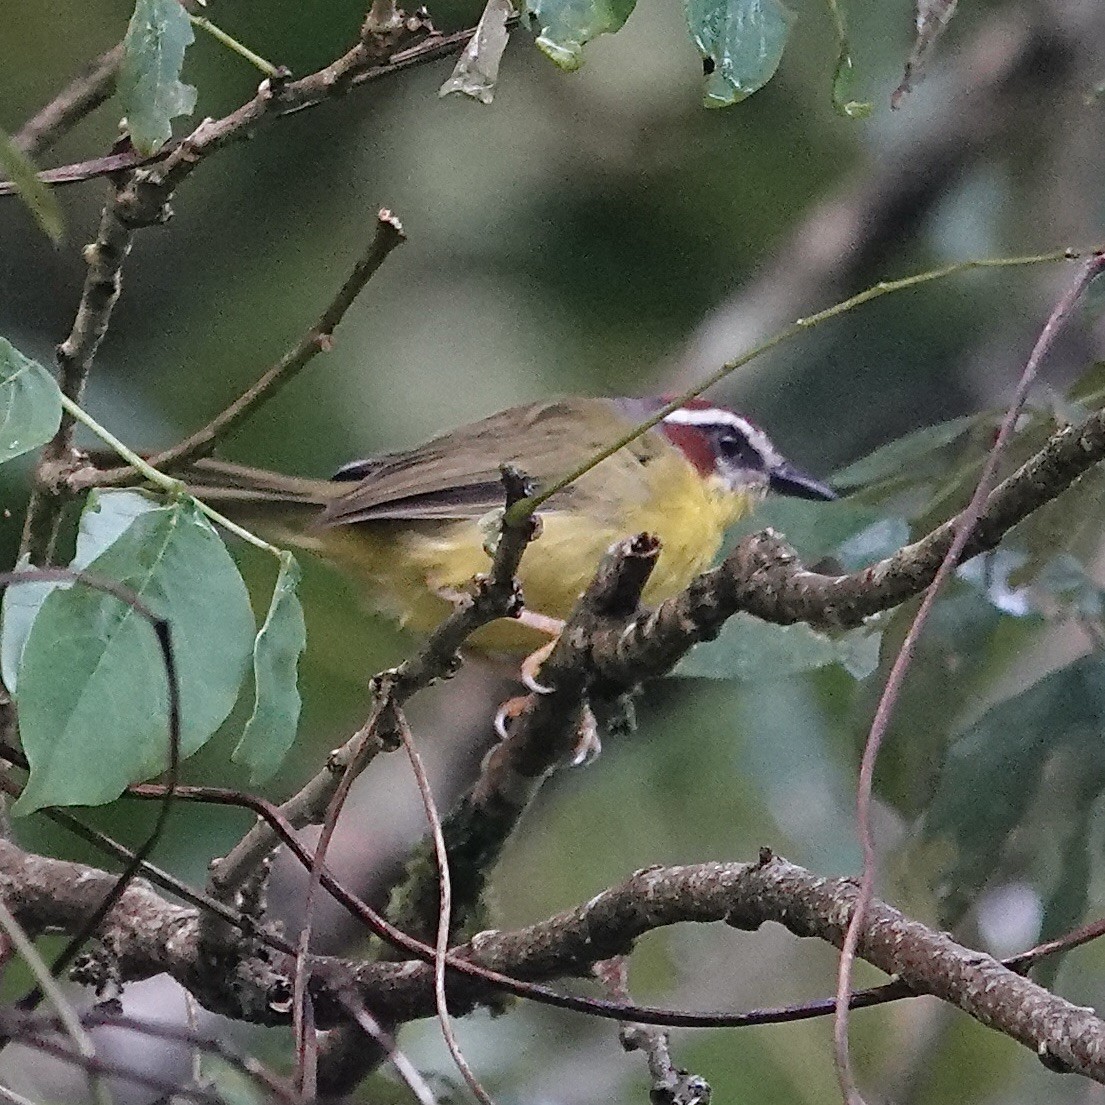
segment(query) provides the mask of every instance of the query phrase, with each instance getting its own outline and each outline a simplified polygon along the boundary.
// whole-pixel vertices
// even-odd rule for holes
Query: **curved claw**
[[[508,722],[517,717],[525,707],[527,700],[527,696],[515,696],[502,703],[497,710],[493,722],[494,729],[501,741],[507,740],[509,733]]]
[[[601,741],[595,716],[589,705],[585,704],[578,733],[578,738],[570,763],[572,767],[588,766],[596,760],[601,752]]]
[[[520,669],[520,678],[525,687],[532,692],[539,695],[545,695],[551,693],[553,688],[540,682],[537,677],[540,668],[548,658],[556,644],[556,640],[554,639],[533,652],[523,660]]]

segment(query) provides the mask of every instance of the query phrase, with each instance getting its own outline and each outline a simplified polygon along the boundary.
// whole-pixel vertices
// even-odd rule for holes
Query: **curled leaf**
[[[492,103],[500,64],[508,39],[506,20],[515,12],[510,0],[489,0],[472,37],[467,43],[451,75],[440,88],[439,95],[443,97],[452,93],[459,93],[488,104]]]

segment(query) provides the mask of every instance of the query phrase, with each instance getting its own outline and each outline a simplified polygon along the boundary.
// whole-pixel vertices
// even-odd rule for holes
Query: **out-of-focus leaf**
[[[1077,403],[1090,410],[1100,409],[1105,403],[1105,360],[1094,363],[1068,390],[1067,397],[1070,401]]]
[[[912,90],[913,82],[922,76],[923,67],[928,56],[955,13],[958,0],[916,0],[916,36],[913,49],[907,61],[901,82],[891,95],[891,107],[897,109],[902,98]]]
[[[880,633],[867,626],[833,637],[802,624],[787,626],[771,625],[744,613],[728,619],[717,639],[696,646],[673,671],[674,676],[755,681],[781,678],[838,663],[857,679],[863,679],[877,667]]]
[[[775,73],[787,41],[794,16],[780,0],[685,0],[685,12],[691,37],[702,56],[705,76],[704,103],[706,107],[724,107],[740,102],[765,85]]]
[[[633,10],[636,0],[530,0],[527,9],[539,28],[535,45],[563,70],[574,71],[583,64],[582,47],[600,34],[616,32],[622,27]]]
[[[731,530],[726,542],[726,551],[745,537],[769,527],[784,534],[788,542],[794,546],[806,565],[812,565],[828,556],[845,560],[852,540],[863,540],[872,559],[878,559],[896,550],[900,544],[882,544],[880,537],[890,540],[903,533],[908,541],[909,529],[904,519],[894,517],[878,507],[860,503],[851,498],[825,503],[770,496],[754,513],[745,517]],[[860,567],[868,561],[853,564],[849,566]],[[860,538],[867,533],[870,539]]]
[[[21,353],[5,339],[0,338],[0,464],[43,445],[54,436],[60,423],[62,411],[59,391],[56,382],[46,369]]]
[[[468,41],[451,75],[440,88],[439,95],[443,97],[452,93],[460,93],[488,105],[492,102],[497,81],[500,63],[508,41],[507,20],[514,10],[511,0],[488,0],[472,38]]]
[[[0,129],[0,166],[14,185],[17,193],[39,227],[54,244],[60,243],[64,233],[64,222],[60,207],[51,188],[39,179],[36,166],[14,143],[9,135]]]
[[[924,822],[922,845],[937,848],[946,858],[937,889],[942,903],[942,923],[950,924],[960,917],[997,867],[1006,842],[1022,820],[1035,797],[1048,762],[1057,750],[1071,745],[1096,766],[1093,773],[1100,778],[1105,742],[1105,657],[1093,653],[1041,679],[1020,694],[996,704],[964,732],[950,747]]]
[[[74,558],[69,566],[75,571],[84,569],[123,533],[139,515],[157,507],[157,501],[140,492],[125,490],[94,490],[89,495],[81,516]],[[0,670],[5,684],[12,693],[16,692],[18,673],[24,647],[35,618],[46,598],[54,589],[72,586],[68,581],[22,583],[7,587],[0,608]],[[23,556],[15,568],[17,572],[29,570],[29,557]]]
[[[910,473],[916,463],[945,447],[962,440],[974,423],[974,416],[965,416],[915,431],[885,445],[833,475],[831,482],[834,487],[841,490],[853,489],[885,480],[897,480]]]
[[[1078,798],[1065,825],[1065,838],[1061,849],[1057,875],[1045,902],[1039,942],[1046,942],[1063,935],[1081,924],[1089,906],[1091,871],[1092,823],[1095,802],[1105,785],[1100,773],[1101,763],[1097,762],[1097,772],[1085,772],[1080,763],[1069,781]],[[1052,954],[1033,968],[1033,979],[1048,990],[1053,987],[1065,956]]]
[[[179,80],[187,48],[195,39],[187,13],[178,0],[137,0],[124,40],[124,57],[120,68],[117,87],[126,117],[132,144],[144,155],[154,154],[172,135],[172,121],[176,116],[190,113],[195,106],[196,89]]]
[[[875,521],[843,542],[836,551],[835,558],[845,570],[854,571],[890,556],[909,541],[910,535],[908,523],[900,517],[889,516]]]
[[[301,704],[297,683],[298,660],[306,645],[306,632],[303,612],[296,590],[302,573],[293,556],[286,551],[281,557],[281,566],[266,619],[255,639],[253,659],[255,684],[255,705],[242,736],[232,755],[233,761],[251,767],[251,783],[258,784],[268,779],[279,767],[296,736]]]
[[[27,785],[12,811],[22,815],[47,805],[99,804],[114,799],[129,784],[155,775],[168,767],[167,678],[149,623],[128,604],[102,592],[78,585],[54,590],[43,604],[24,647],[17,699],[23,743],[32,770]],[[90,573],[121,582],[170,623],[181,688],[181,756],[192,754],[212,735],[234,705],[250,654],[255,627],[245,586],[221,539],[189,498],[142,513],[87,567]]]

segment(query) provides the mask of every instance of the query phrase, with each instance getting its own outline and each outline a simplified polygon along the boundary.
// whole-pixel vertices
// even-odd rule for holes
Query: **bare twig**
[[[624,1050],[628,1052],[639,1050],[645,1053],[651,1082],[649,1098],[652,1105],[709,1105],[712,1092],[709,1084],[702,1077],[675,1067],[671,1056],[669,1033],[656,1026],[624,1021],[619,1027],[619,1038]],[[620,956],[595,964],[594,973],[614,1000],[630,1004],[626,958]]]
[[[108,50],[78,75],[48,104],[27,121],[13,137],[14,144],[29,157],[36,158],[45,151],[74,125],[110,97],[114,91],[117,72],[123,58],[123,48],[121,43]]]
[[[870,820],[870,808],[877,757],[915,651],[915,647],[941,587],[959,561],[983,513],[999,461],[1023,409],[1040,364],[1086,288],[1105,268],[1105,257],[1099,254],[1089,259],[1054,308],[1032,350],[968,506],[955,519],[952,537],[895,659],[877,707],[861,761],[857,799],[857,831],[863,854],[863,866],[857,903],[844,940],[839,964],[834,1039],[836,1066],[843,1096],[850,1105],[864,1105],[851,1070],[847,1030],[853,961],[863,927],[867,905],[873,897],[877,859]]]
[[[477,1099],[485,1105],[494,1105],[493,1101],[472,1070],[461,1050],[451,1024],[445,989],[446,960],[449,944],[452,891],[448,855],[441,822],[425,768],[414,742],[413,735],[402,711],[395,708],[395,725],[411,764],[430,829],[438,871],[439,887],[439,908],[435,941],[434,974],[434,988],[438,1017],[444,1039],[456,1066]]]
[[[362,1033],[375,1043],[391,1062],[396,1072],[408,1087],[420,1105],[438,1105],[438,1099],[417,1069],[397,1046],[393,1037],[368,1010],[362,1003],[353,1001],[348,995],[343,995],[343,1005]],[[334,1089],[323,1081],[322,1090],[328,1096],[334,1096]]]
[[[107,331],[112,312],[120,294],[122,266],[131,248],[134,227],[123,214],[120,199],[127,187],[121,182],[116,184],[112,198],[104,206],[96,239],[82,251],[88,268],[76,317],[69,335],[56,349],[61,392],[75,403],[80,404],[94,357]],[[70,461],[75,423],[71,414],[64,410],[58,431],[42,452],[37,471],[36,484],[26,516],[21,552],[30,554],[31,564],[47,564],[52,557],[65,490],[58,482],[60,471]],[[159,204],[159,216],[166,209]]]
[[[436,60],[452,53],[467,43],[477,31],[474,27],[444,34],[434,31],[428,21],[417,15],[407,18],[403,31],[413,36],[424,31],[427,36],[416,43],[395,50],[382,61],[370,64],[355,73],[343,88],[359,88],[380,79]],[[131,169],[153,167],[173,156],[189,139],[168,142],[155,156],[147,157],[133,151],[112,154],[43,171],[39,175],[40,180],[53,186],[75,184]],[[333,94],[324,85],[320,88],[314,88],[285,105],[283,101],[271,109],[272,117],[279,118],[317,107],[331,99]],[[14,183],[0,180],[0,197],[17,194]],[[519,16],[508,17],[507,26],[517,25]],[[410,29],[417,23],[417,32]]]

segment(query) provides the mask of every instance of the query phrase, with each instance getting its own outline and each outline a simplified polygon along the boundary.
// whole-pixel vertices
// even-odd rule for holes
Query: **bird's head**
[[[694,399],[665,417],[658,427],[704,478],[716,480],[729,493],[770,491],[787,496],[816,500],[831,500],[837,497],[830,487],[796,468],[779,453],[763,430],[741,414],[701,399]]]

